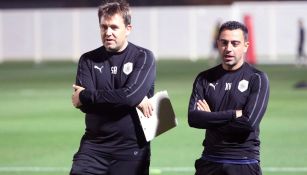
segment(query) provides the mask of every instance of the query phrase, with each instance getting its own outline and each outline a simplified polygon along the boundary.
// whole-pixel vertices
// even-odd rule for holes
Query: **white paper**
[[[149,99],[151,103],[153,106],[153,114],[149,118],[145,117],[143,113],[137,107],[137,112],[139,116],[140,121],[147,141],[150,141],[161,134],[177,126],[177,120],[168,95],[167,91],[160,91],[162,92],[157,92],[153,97]]]

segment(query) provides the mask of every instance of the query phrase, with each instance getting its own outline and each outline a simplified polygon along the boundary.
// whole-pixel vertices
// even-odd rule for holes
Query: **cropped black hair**
[[[234,30],[239,29],[243,31],[244,39],[246,41],[248,41],[248,31],[247,27],[243,24],[237,21],[228,21],[224,23],[220,26],[220,27],[219,31],[218,36],[220,36],[221,32],[225,30]]]

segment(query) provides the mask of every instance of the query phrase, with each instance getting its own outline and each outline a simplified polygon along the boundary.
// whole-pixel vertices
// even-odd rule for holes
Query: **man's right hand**
[[[209,106],[205,100],[198,100],[197,103],[197,109],[201,111],[211,112],[211,110]]]
[[[148,118],[152,115],[153,107],[149,100],[147,96],[145,96],[141,102],[137,107],[139,109],[143,112],[144,116]]]

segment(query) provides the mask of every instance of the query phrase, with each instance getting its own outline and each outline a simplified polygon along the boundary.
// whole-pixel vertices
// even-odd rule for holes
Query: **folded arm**
[[[209,105],[203,100],[198,99],[203,99],[204,95],[202,94],[204,90],[198,81],[196,80],[193,87],[193,91],[190,100],[188,119],[189,125],[192,127],[206,129],[214,128],[219,129],[228,133],[228,134],[232,133],[237,134],[235,133],[249,132],[253,131],[260,126],[259,124],[265,112],[268,103],[269,93],[269,82],[267,76],[264,74],[255,74],[251,82],[251,92],[243,109],[237,109],[222,111],[211,112]]]
[[[85,110],[93,105],[102,104],[127,105],[127,106],[136,107],[141,102],[148,93],[152,87],[155,79],[155,61],[153,56],[151,52],[142,51],[138,56],[137,61],[134,66],[132,71],[129,76],[125,84],[122,88],[116,89],[106,90],[96,89],[92,80],[91,73],[91,69],[86,62],[86,60],[80,59],[77,78],[77,84],[85,88],[79,93],[80,103],[83,105],[78,107]]]

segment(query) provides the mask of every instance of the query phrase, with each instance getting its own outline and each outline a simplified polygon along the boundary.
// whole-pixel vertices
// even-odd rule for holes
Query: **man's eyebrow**
[[[234,42],[242,42],[238,40],[230,40],[222,39],[218,39],[221,41]]]

